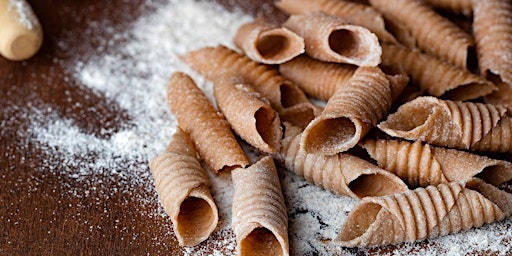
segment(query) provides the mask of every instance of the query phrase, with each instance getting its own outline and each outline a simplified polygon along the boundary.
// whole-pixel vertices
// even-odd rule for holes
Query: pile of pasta
[[[512,179],[512,163],[488,156],[489,152],[512,154],[512,36],[512,2],[505,0],[472,1],[468,0],[369,0],[369,5],[341,0],[280,0],[274,4],[290,16],[283,24],[273,24],[261,18],[240,26],[234,40],[237,50],[225,46],[205,47],[184,54],[181,58],[197,72],[213,82],[215,105],[210,102],[188,74],[177,72],[171,76],[167,94],[170,109],[179,125],[165,153],[159,155],[149,163],[164,209],[171,217],[179,244],[191,247],[207,239],[218,224],[218,211],[209,190],[209,179],[202,163],[213,173],[231,172],[234,189],[232,223],[239,255],[289,255],[287,213],[275,162],[315,185],[339,195],[360,199],[333,241],[347,247],[377,246],[416,241],[462,231],[506,218],[512,214],[512,195],[498,186]],[[472,18],[472,33],[465,31],[435,10],[441,10]],[[241,140],[259,153],[260,159],[251,163],[241,145]]]

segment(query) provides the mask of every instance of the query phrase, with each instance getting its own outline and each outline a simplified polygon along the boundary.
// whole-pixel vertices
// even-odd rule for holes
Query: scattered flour
[[[137,19],[128,30],[117,36],[125,38],[127,42],[111,52],[96,55],[86,60],[75,60],[69,71],[85,86],[113,100],[127,112],[131,119],[127,124],[106,139],[82,132],[71,120],[34,111],[41,118],[35,118],[29,130],[37,142],[46,145],[49,151],[60,155],[66,160],[62,165],[70,166],[70,177],[83,182],[99,172],[105,172],[110,176],[116,177],[120,189],[131,191],[130,187],[144,188],[151,197],[138,199],[153,204],[158,200],[147,165],[148,160],[163,151],[176,126],[176,121],[169,111],[165,96],[167,80],[174,71],[183,71],[191,75],[202,90],[213,101],[212,85],[179,60],[179,55],[204,46],[222,44],[232,47],[231,40],[239,25],[253,18],[238,11],[228,12],[217,4],[208,1],[186,0],[173,0],[160,4],[156,10]],[[506,254],[510,253],[511,219],[466,232],[420,243],[404,244],[393,250],[385,249],[346,249],[329,242],[335,238],[338,230],[357,201],[350,198],[337,196],[311,185],[287,171],[280,169],[280,175],[284,194],[289,211],[290,249],[293,255],[353,255],[372,254],[395,255],[435,255],[439,254],[458,255],[483,251]],[[210,239],[198,246],[183,248],[183,255],[229,255],[235,253],[235,237],[230,229],[231,217],[231,203],[233,191],[230,175],[211,176],[213,195],[218,204],[220,219],[219,227]],[[161,206],[155,214],[165,215]],[[94,161],[86,161],[89,155],[93,156]]]
[[[31,30],[39,26],[39,22],[33,11],[31,7],[26,1],[22,0],[9,0],[9,9],[14,8],[15,10],[18,15],[20,23],[24,25],[28,30]]]

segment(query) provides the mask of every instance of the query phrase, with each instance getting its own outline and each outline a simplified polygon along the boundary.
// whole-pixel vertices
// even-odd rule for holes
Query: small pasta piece
[[[313,12],[315,13],[297,14],[291,15],[286,22],[283,23],[283,26],[293,31],[304,38],[306,54],[316,59],[329,62],[345,63],[360,66],[377,66],[381,61],[381,55],[382,51],[377,37],[369,30],[361,26],[348,24],[347,21],[335,16],[331,16],[321,12]]]
[[[462,68],[467,69],[469,58],[469,53],[474,46],[474,40],[469,34],[451,22],[434,11],[429,7],[415,0],[370,0],[371,5],[383,13],[383,15],[392,19],[399,21],[406,26],[415,38],[419,48],[431,54]]]
[[[467,181],[447,183],[421,188],[390,196],[378,197],[369,197],[362,199],[350,213],[342,227],[335,241],[343,246],[350,247],[362,246],[366,247],[379,246],[407,242],[419,241],[428,238],[439,237],[502,220],[512,214],[512,195],[476,178]]]
[[[410,49],[399,45],[383,44],[382,47],[383,51],[382,60],[383,64],[389,65],[396,64],[401,65],[409,76],[412,82],[416,84],[429,95],[455,100],[463,101],[475,99],[489,94],[498,89],[493,83],[460,67],[454,66],[435,57],[421,52],[415,49]]]
[[[445,183],[465,180],[476,176],[491,184],[497,186],[512,179],[512,164],[506,161],[493,159],[463,151],[432,146],[418,141],[414,142],[382,139],[378,140],[366,139],[358,144],[365,149],[373,159],[377,161],[378,166],[397,175],[409,185],[414,187],[419,186],[425,187],[429,185],[437,185],[441,183]]]
[[[232,210],[232,225],[236,238],[238,255],[289,255],[288,228],[288,221],[287,210],[281,188],[278,175],[272,157],[266,156],[254,164],[246,168],[239,168],[231,172],[233,182],[234,190]]]
[[[308,153],[333,155],[348,150],[357,144],[361,138],[383,118],[387,115],[393,101],[401,92],[406,85],[407,79],[401,80],[395,77],[404,77],[400,74],[393,76],[387,75],[377,67],[361,67],[356,70],[354,74],[345,86],[340,86],[335,93],[328,101],[322,113],[313,120],[306,128],[302,137],[301,143],[301,147]]]
[[[431,6],[435,9],[443,10],[444,11],[448,11],[455,14],[460,14],[468,17],[472,15],[473,9],[472,3],[471,0],[421,0],[426,4]]]
[[[484,152],[512,152],[512,124],[511,117],[508,113],[506,108],[502,106],[497,106],[489,104],[443,100],[428,96],[423,96],[415,99],[400,106],[396,112],[388,116],[387,120],[380,123],[377,127],[389,135],[410,140],[419,140],[433,145],[468,150]]]
[[[294,32],[282,27],[278,27],[267,22],[263,19],[258,19],[251,22],[241,25],[238,29],[234,39],[235,45],[239,48],[252,60],[260,63],[269,64],[280,64],[290,60],[304,52],[304,40]]]
[[[209,186],[209,180],[206,172],[202,167],[197,156],[194,146],[187,135],[178,127],[165,153],[159,155],[152,159],[149,165],[153,176],[156,189],[166,212],[171,218],[173,224],[173,228],[180,246],[193,246],[198,244],[207,239],[217,226],[218,220],[218,209],[210,193]]]
[[[269,102],[265,99],[250,85],[245,83],[241,77],[227,73],[218,76],[214,82],[214,93],[217,104],[234,131],[244,140],[259,150],[266,153],[275,153],[279,150],[282,133],[281,124],[278,113],[273,110]]]
[[[352,155],[343,153],[332,155],[309,154],[300,148],[299,144],[302,133],[302,129],[285,122],[285,135],[282,142],[281,152],[276,158],[289,170],[295,173],[309,182],[321,188],[325,189],[338,195],[349,196],[353,198],[362,198],[368,196],[378,196],[389,195],[406,191],[408,189],[404,182],[395,175],[380,168],[362,159]]]
[[[335,63],[330,63],[321,61],[302,55],[278,66],[280,73],[294,82],[309,96],[325,101],[332,97],[338,87],[347,83],[354,73],[357,67],[352,65]]]
[[[171,76],[167,92],[167,96],[170,110],[175,116],[180,127],[189,135],[201,157],[211,169],[215,173],[226,170],[247,166],[250,162],[234,136],[228,123],[215,109],[200,89],[196,85],[190,76],[181,72],[176,72]]]
[[[333,15],[341,18],[352,24],[362,26],[369,29],[371,31],[376,34],[379,39],[384,42],[396,43],[396,39],[386,29],[384,20],[381,14],[376,10],[370,6],[363,4],[341,0],[317,0],[313,1],[309,0],[279,0],[274,3],[278,8],[289,14],[303,14],[311,12],[320,11],[330,15]]]

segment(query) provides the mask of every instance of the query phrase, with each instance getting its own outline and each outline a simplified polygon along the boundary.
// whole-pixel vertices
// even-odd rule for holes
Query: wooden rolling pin
[[[27,59],[33,56],[41,47],[43,40],[43,33],[41,25],[38,19],[34,13],[30,5],[24,0],[0,0],[0,55],[1,55],[10,60],[19,61]]]

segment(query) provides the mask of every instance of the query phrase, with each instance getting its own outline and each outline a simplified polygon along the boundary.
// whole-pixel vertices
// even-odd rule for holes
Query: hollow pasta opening
[[[287,108],[301,103],[304,103],[306,98],[305,97],[299,89],[299,88],[287,81],[285,81],[279,86],[280,91],[281,103],[283,108]]]
[[[256,256],[283,255],[283,251],[279,242],[273,233],[269,230],[265,228],[260,227],[255,229],[249,234],[241,241],[240,251],[240,255],[247,256]]]
[[[364,203],[366,204],[361,204],[352,211],[346,220],[343,227],[338,235],[337,239],[343,241],[350,241],[362,236],[375,221],[376,221],[378,214],[382,207],[378,204],[372,203]]]
[[[494,87],[489,84],[478,82],[470,83],[464,84],[445,92],[440,98],[447,99],[457,101],[463,101],[472,100],[492,92]]]
[[[500,164],[495,164],[497,165],[492,165],[485,168],[478,174],[475,176],[493,185],[496,186],[502,185],[501,184],[512,179],[512,171],[507,166]]]
[[[271,109],[265,108],[261,108],[256,111],[255,115],[256,123],[256,128],[258,132],[262,138],[264,142],[274,149],[277,148],[279,139],[280,139],[279,134],[276,133],[281,130],[275,129],[276,123],[276,117],[274,113]]]
[[[356,132],[356,128],[353,122],[348,118],[340,118],[326,119],[316,123],[307,134],[307,145],[306,146],[308,151],[323,151],[335,148],[340,148],[341,145],[346,143],[349,140],[353,138]]]
[[[394,176],[389,176],[382,174],[376,173],[378,174],[364,174],[360,176],[356,179],[349,183],[349,187],[354,194],[361,198],[369,196],[383,196],[403,192],[404,188],[401,183],[397,183],[392,177]]]
[[[397,113],[390,115],[387,120],[383,123],[383,127],[386,128],[405,132],[410,131],[426,123],[429,118],[433,112],[434,107],[435,103],[430,102],[426,101],[422,101],[418,104],[403,105],[399,108]],[[417,105],[422,104],[419,106]]]
[[[279,55],[283,53],[289,46],[290,48],[290,43],[287,37],[280,35],[267,35],[261,37],[256,46],[256,48],[262,57],[267,58],[274,58]]]
[[[204,199],[195,197],[189,197],[183,201],[180,207],[178,218],[178,223],[177,227],[178,231],[183,238],[185,244],[187,244],[187,241],[194,240],[199,237],[203,237],[208,235],[210,231],[210,227],[214,221],[215,217],[213,211],[208,203]]]
[[[345,29],[340,29],[332,32],[329,36],[328,40],[331,50],[335,52],[340,55],[347,56],[356,56],[362,54],[358,51],[362,50],[360,46],[363,42],[359,34],[353,31]]]

